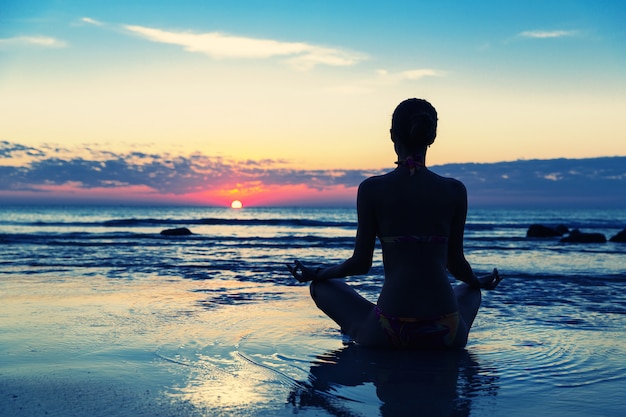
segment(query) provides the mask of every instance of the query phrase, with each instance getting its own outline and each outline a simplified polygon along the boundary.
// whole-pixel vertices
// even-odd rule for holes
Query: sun
[[[236,209],[241,209],[243,206],[242,202],[238,200],[235,200],[231,202],[231,208]]]

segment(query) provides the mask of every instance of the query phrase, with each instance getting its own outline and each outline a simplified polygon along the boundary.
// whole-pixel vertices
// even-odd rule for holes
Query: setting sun
[[[231,202],[231,208],[235,209],[239,209],[243,207],[243,206],[242,202],[238,200],[235,200]]]

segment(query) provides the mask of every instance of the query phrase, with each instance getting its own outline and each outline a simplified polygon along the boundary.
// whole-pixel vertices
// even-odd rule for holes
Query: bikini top
[[[440,236],[418,235],[398,235],[396,236],[380,236],[379,238],[382,243],[393,243],[397,244],[408,243],[437,244],[447,244],[448,240],[447,236]]]

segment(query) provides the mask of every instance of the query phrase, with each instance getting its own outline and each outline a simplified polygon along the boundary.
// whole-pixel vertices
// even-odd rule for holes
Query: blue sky
[[[334,170],[378,170],[392,168],[395,157],[388,136],[391,111],[406,97],[424,97],[439,109],[439,135],[428,156],[429,164],[512,161],[520,159],[626,155],[626,33],[626,3],[618,1],[526,1],[522,2],[328,1],[6,1],[0,5],[0,132],[0,141],[11,143],[4,149],[55,149],[55,158],[101,162],[107,152],[129,156],[147,152],[164,160],[172,158],[219,161],[229,167],[231,182],[219,181],[225,196],[279,191],[263,187],[262,179],[236,177],[237,166],[278,168],[301,172],[319,169],[332,177]],[[34,163],[27,152],[4,152],[0,165],[17,167]],[[71,183],[81,188],[80,177]]]

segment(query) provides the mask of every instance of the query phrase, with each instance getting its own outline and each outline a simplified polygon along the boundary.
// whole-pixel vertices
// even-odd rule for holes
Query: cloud
[[[267,186],[301,185],[320,190],[333,186],[356,187],[369,173],[357,170],[312,170],[302,171],[286,168],[284,160],[247,160],[243,161],[194,153],[189,155],[153,154],[138,152],[118,153],[87,148],[73,150],[47,145],[36,148],[4,141],[0,145],[0,191],[44,191],[47,187],[68,185],[80,189],[125,188],[144,186],[163,194],[174,194],[179,195],[191,193],[250,187],[260,183]]]
[[[16,158],[20,156],[44,156],[40,149],[13,143],[6,141],[0,141],[0,161],[2,161],[2,158]]]
[[[575,36],[579,32],[570,30],[571,31],[565,30],[553,30],[549,31],[543,30],[533,30],[531,31],[524,31],[518,34],[519,37],[535,39],[543,39],[558,38]]]
[[[434,168],[435,172],[444,176],[457,178],[466,185],[469,200],[475,204],[537,207],[564,207],[575,206],[602,207],[623,207],[626,203],[626,195],[623,191],[626,187],[626,157],[601,157],[597,158],[574,159],[524,160],[484,164],[450,164]]]
[[[408,70],[397,72],[389,72],[383,69],[377,71],[378,76],[385,81],[394,83],[409,80],[418,80],[427,77],[442,77],[446,75],[446,71],[441,70],[431,69],[426,68],[424,69],[416,69]]]
[[[303,191],[319,196],[315,191],[324,191],[329,195],[338,190],[354,190],[365,178],[384,173],[380,170],[354,169],[301,170],[289,167],[289,161],[269,159],[251,160],[238,160],[195,153],[188,155],[161,154],[141,152],[115,152],[89,147],[71,149],[50,145],[34,147],[4,141],[0,143],[0,196],[23,195],[54,197],[59,190],[71,190],[76,196],[106,190],[112,197],[132,194],[131,199],[139,195],[133,190],[142,190],[140,194],[155,197],[161,196],[228,193],[233,190],[274,190],[286,187]],[[626,186],[626,156],[581,159],[526,160],[485,164],[451,164],[429,167],[432,171],[443,176],[457,178],[465,183],[471,204],[522,206],[530,207],[584,205],[602,207],[623,207],[626,203],[626,196],[623,191]]]
[[[218,32],[201,33],[183,32],[176,32],[134,25],[125,25],[124,28],[134,34],[154,42],[177,45],[189,52],[204,54],[216,59],[266,59],[278,57],[283,57],[287,58],[286,62],[298,69],[309,69],[317,65],[340,66],[349,66],[354,65],[365,58],[365,55],[340,49],[314,45],[302,42],[286,42],[268,39],[261,39],[223,34]]]
[[[84,17],[80,19],[82,22],[90,24],[97,26],[104,26],[104,23],[88,17]]]
[[[447,71],[425,68],[423,69],[415,69],[396,72],[391,72],[384,69],[377,70],[374,75],[368,78],[352,80],[350,83],[336,86],[327,87],[326,91],[335,94],[358,94],[369,93],[379,88],[398,84],[404,82],[414,82],[429,77],[446,77]]]
[[[37,46],[53,48],[62,48],[67,46],[66,42],[51,37],[39,36],[21,36],[17,37],[6,38],[0,39],[0,48],[4,45],[9,46]]]

